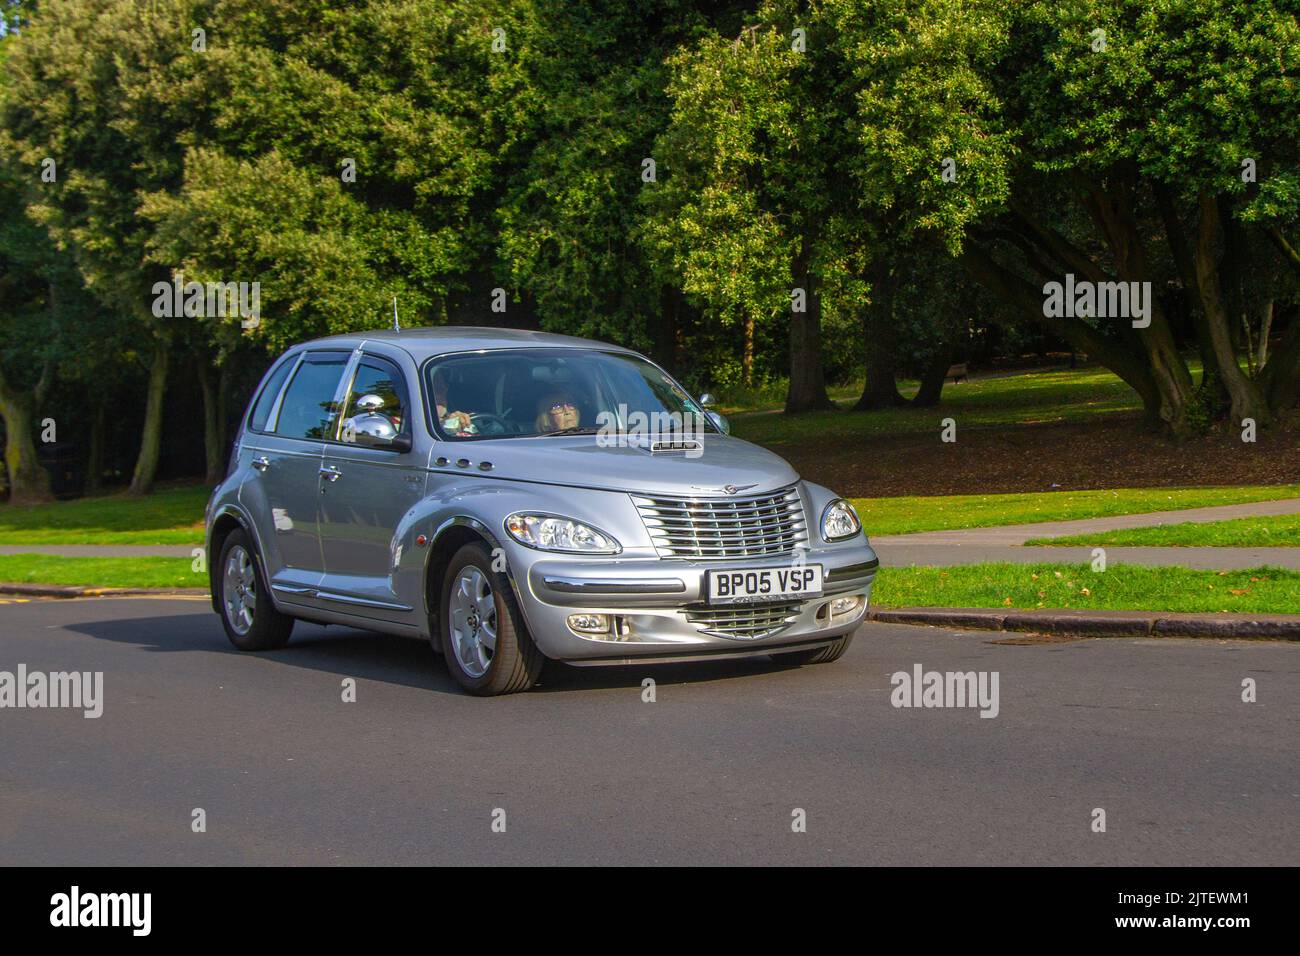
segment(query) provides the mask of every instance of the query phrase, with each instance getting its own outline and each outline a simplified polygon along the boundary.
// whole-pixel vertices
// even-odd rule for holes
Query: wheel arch
[[[431,636],[436,638],[438,625],[435,613],[440,602],[441,585],[447,568],[455,552],[468,543],[481,542],[491,550],[502,549],[501,543],[493,531],[482,521],[467,515],[457,515],[445,520],[436,530],[426,559],[424,597],[425,609],[430,621]],[[521,597],[518,584],[508,561],[505,573],[518,602]]]
[[[221,609],[218,604],[216,576],[225,539],[236,529],[243,530],[257,550],[260,561],[265,561],[264,552],[254,526],[246,514],[232,504],[226,504],[213,517],[208,538],[207,559],[210,593],[210,598],[214,611],[220,613]]]

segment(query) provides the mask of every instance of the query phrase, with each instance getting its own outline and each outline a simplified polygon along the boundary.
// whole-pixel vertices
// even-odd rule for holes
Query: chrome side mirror
[[[723,434],[730,434],[730,426],[728,421],[725,416],[717,412],[711,411],[706,411],[706,415],[710,422]]]
[[[708,408],[715,404],[715,397],[709,392],[705,392],[700,396],[699,401],[701,406],[707,409]]]
[[[373,413],[378,411],[384,407],[385,403],[383,398],[375,394],[366,394],[358,399],[356,403],[356,409],[361,412]]]

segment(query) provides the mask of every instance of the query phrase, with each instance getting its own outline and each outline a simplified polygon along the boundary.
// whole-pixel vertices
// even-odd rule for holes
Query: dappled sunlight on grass
[[[203,513],[211,488],[200,484],[160,489],[146,497],[131,497],[122,493],[32,506],[0,505],[0,544],[199,544],[203,537]]]

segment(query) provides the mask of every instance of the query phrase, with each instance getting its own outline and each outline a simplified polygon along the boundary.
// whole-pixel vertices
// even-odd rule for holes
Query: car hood
[[[692,458],[680,452],[653,452],[641,445],[601,447],[593,435],[457,443],[454,455],[440,444],[438,453],[469,459],[475,465],[491,461],[493,477],[638,493],[688,497],[725,496],[731,494],[758,494],[788,486],[800,477],[784,459],[763,448],[734,437],[710,434],[701,440],[702,449]],[[737,487],[734,492],[727,489],[728,484]]]

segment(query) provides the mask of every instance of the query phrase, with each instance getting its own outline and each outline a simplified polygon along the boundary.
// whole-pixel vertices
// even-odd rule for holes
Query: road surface
[[[840,663],[794,669],[760,661],[618,669],[558,669],[534,692],[479,700],[460,694],[426,645],[405,639],[300,624],[288,649],[256,656],[233,651],[205,600],[182,598],[118,598],[0,604],[0,671],[103,671],[103,716],[93,720],[67,709],[0,709],[0,864],[1022,864],[1296,864],[1300,857],[1300,644],[1113,639],[1036,642],[1022,635],[865,625]],[[998,673],[998,713],[990,719],[969,708],[895,708],[891,674],[925,670]],[[1241,701],[1246,678],[1255,681],[1257,702]],[[344,679],[355,679],[356,702],[343,701]],[[647,676],[655,681],[655,702],[642,700]],[[193,832],[196,809],[202,809],[207,832]],[[1097,808],[1105,811],[1105,832],[1093,832]]]

